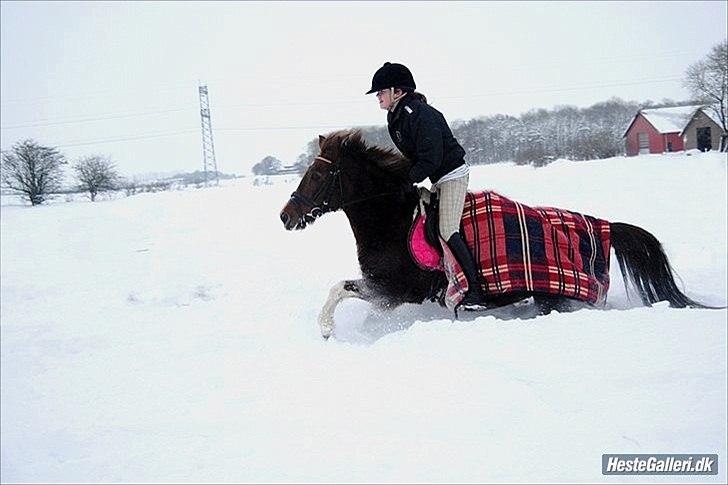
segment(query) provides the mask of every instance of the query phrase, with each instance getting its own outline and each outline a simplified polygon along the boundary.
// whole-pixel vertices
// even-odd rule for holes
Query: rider
[[[484,305],[484,298],[473,257],[459,230],[469,178],[469,167],[464,159],[465,151],[454,137],[444,117],[439,111],[427,104],[425,96],[415,91],[416,85],[410,70],[402,64],[386,62],[374,74],[371,88],[366,94],[376,93],[380,108],[388,110],[387,118],[389,134],[397,148],[413,163],[408,175],[410,183],[417,184],[429,177],[439,197],[439,232],[458,261],[468,282],[469,288],[460,305],[464,309],[481,309]]]

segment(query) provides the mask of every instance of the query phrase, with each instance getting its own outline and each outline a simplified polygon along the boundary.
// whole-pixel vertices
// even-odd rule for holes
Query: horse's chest
[[[366,279],[376,281],[378,284],[387,286],[392,285],[399,285],[403,279],[407,278],[409,269],[407,265],[403,263],[403,257],[408,257],[408,255],[399,253],[388,248],[375,251],[359,251],[359,263],[362,275]]]

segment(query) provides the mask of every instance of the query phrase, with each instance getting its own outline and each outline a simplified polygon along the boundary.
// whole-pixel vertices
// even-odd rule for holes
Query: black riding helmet
[[[376,71],[373,77],[371,89],[366,94],[374,93],[380,90],[392,87],[400,88],[406,91],[413,91],[417,88],[411,72],[406,66],[396,63],[385,62],[383,66]]]

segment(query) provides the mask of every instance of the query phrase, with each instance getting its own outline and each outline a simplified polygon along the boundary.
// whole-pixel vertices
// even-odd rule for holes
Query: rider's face
[[[379,90],[376,94],[379,104],[380,108],[386,110],[390,108],[392,104],[391,93],[390,89],[382,89],[384,90]]]

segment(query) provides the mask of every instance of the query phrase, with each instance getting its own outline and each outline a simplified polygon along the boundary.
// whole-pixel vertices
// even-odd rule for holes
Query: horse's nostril
[[[284,212],[281,212],[280,217],[280,218],[283,223],[283,224],[287,224],[289,220],[289,216]]]

